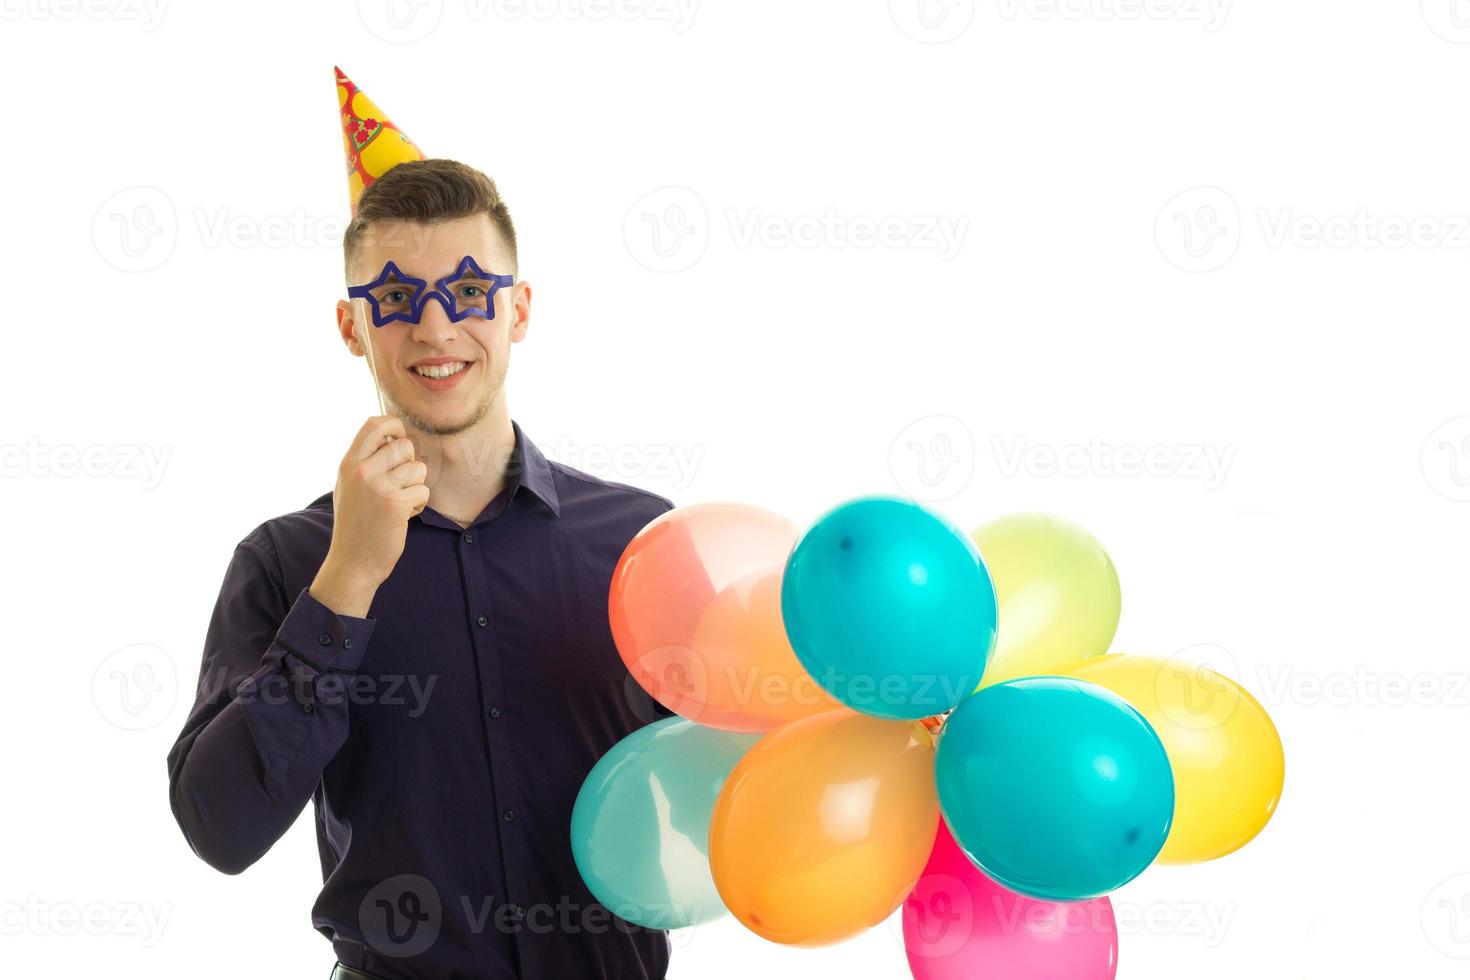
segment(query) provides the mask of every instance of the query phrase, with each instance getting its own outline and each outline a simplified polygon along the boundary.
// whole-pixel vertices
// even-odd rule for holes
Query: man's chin
[[[410,426],[426,434],[441,436],[456,435],[472,427],[488,414],[489,404],[487,400],[477,406],[467,407],[460,405],[452,407],[395,404],[397,414]]]

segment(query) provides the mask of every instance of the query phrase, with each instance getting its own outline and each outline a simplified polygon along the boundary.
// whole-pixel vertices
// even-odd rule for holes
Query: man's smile
[[[454,387],[461,382],[475,362],[452,357],[435,357],[421,360],[410,366],[410,371],[423,386],[433,391],[444,391]]]

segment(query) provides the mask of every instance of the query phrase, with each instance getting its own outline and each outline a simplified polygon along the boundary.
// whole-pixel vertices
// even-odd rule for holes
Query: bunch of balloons
[[[685,928],[728,914],[771,942],[812,947],[841,941],[882,922],[901,907],[908,960],[916,980],[995,977],[1105,980],[1116,975],[1117,935],[1108,895],[1154,863],[1192,863],[1224,856],[1255,837],[1274,813],[1285,775],[1281,742],[1265,710],[1235,682],[1199,665],[1109,652],[1122,602],[1113,562],[1088,531],[1042,513],[1006,516],[967,535],[913,501],[866,496],[835,507],[804,532],[779,515],[737,503],[708,503],[674,509],[653,521],[630,542],[614,572],[609,601],[612,635],[634,679],[678,716],[657,721],[615,744],[589,773],[573,809],[573,853],[590,891],[617,916],[652,928]]]

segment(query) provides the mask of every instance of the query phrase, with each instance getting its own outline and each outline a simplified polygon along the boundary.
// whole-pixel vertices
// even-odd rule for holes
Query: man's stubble
[[[385,399],[392,407],[391,413],[400,416],[405,423],[428,435],[441,436],[457,435],[473,427],[488,415],[504,385],[507,372],[507,363],[501,359],[495,373],[485,386],[485,392],[481,400],[462,419],[442,424],[436,424],[406,409],[390,395],[385,393]]]

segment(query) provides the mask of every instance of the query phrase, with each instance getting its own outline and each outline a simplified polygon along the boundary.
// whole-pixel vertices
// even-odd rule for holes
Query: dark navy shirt
[[[569,816],[582,781],[599,757],[623,736],[669,712],[641,692],[616,652],[607,617],[612,572],[626,544],[644,525],[674,505],[663,497],[547,461],[514,422],[515,444],[504,489],[467,529],[428,508],[408,522],[404,553],[363,618],[336,615],[307,592],[328,550],[333,522],[330,492],[300,511],[268,520],[243,538],[234,551],[207,631],[197,700],[168,759],[172,810],[195,853],[220,871],[238,874],[262,856],[312,801],[324,884],[312,910],[313,925],[331,940],[340,962],[390,980],[654,980],[665,976],[670,954],[668,934],[631,925],[594,901],[574,867]]]

